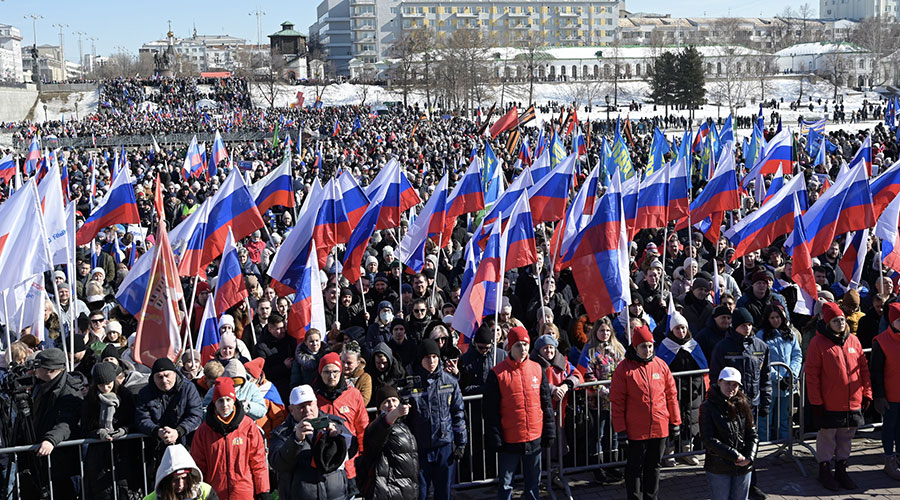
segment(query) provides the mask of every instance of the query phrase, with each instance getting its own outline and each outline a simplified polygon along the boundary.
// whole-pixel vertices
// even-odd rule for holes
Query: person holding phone
[[[419,496],[419,462],[417,442],[411,431],[405,422],[405,417],[409,414],[411,406],[407,402],[403,402],[397,389],[389,385],[383,385],[375,392],[374,401],[380,415],[372,421],[366,429],[364,439],[364,451],[362,465],[358,467],[361,492],[364,498],[380,500],[386,499],[416,500]]]

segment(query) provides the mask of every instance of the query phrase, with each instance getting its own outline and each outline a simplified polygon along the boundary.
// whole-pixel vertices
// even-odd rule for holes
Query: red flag
[[[159,174],[157,174],[156,178],[156,182],[154,198],[154,206],[157,212],[157,216],[161,221],[164,217],[164,207],[160,181]]]
[[[174,361],[179,356],[182,347],[180,333],[183,321],[183,314],[179,309],[178,304],[184,298],[177,267],[165,226],[165,221],[161,220],[157,233],[157,243],[153,250],[153,265],[150,275],[137,329],[133,352],[134,359],[144,365],[151,366],[158,359],[166,357]]]
[[[514,127],[518,126],[518,114],[517,109],[514,105],[510,110],[497,121],[490,129],[490,135],[492,139],[501,133]]]

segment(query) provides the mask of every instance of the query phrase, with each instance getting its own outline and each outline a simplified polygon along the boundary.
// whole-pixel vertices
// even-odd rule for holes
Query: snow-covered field
[[[795,77],[775,77],[768,80],[765,100],[775,99],[784,102],[778,110],[785,125],[796,125],[801,114],[806,121],[823,118],[827,104],[829,122],[833,108],[834,86],[820,79],[813,84],[803,79],[802,100],[804,107],[797,111],[790,111],[788,104],[799,96],[801,81]],[[605,96],[613,94],[612,82],[574,82],[570,83],[539,83],[534,85],[534,101],[540,105],[549,102],[566,103],[577,102],[579,106],[579,118],[606,118]],[[356,105],[361,103],[364,95],[366,104],[380,104],[387,101],[401,101],[403,96],[380,87],[345,83],[326,86],[321,99],[325,105]],[[646,104],[650,90],[647,81],[626,81],[618,83],[619,111],[610,114],[610,118],[623,117],[636,118],[658,116],[665,110],[660,106],[655,111],[652,104]],[[506,85],[506,91],[499,85],[490,88],[483,104],[484,110],[503,97],[506,102],[526,102],[528,98],[528,85],[524,84]],[[315,101],[315,87],[282,85],[278,88],[275,106],[287,106],[296,101],[296,92],[304,92],[305,106]],[[847,113],[861,108],[864,99],[878,100],[878,95],[870,92],[860,92],[844,87],[837,89],[838,100],[842,99]],[[735,109],[735,114],[747,116],[758,113],[759,86],[758,82],[745,82],[748,92],[744,106]],[[725,117],[730,113],[728,107],[709,104],[694,113],[695,119]],[[252,100],[256,106],[268,106],[263,92],[257,88],[252,88]],[[707,82],[708,97],[715,94],[719,81]],[[418,94],[410,95],[409,102],[424,103],[424,95]],[[643,104],[640,111],[628,111],[628,105],[633,102]],[[583,112],[583,107],[590,102],[594,105],[593,112],[588,115]],[[549,120],[556,117],[538,112],[538,120]],[[687,116],[688,112],[669,109],[670,113],[677,116]],[[853,128],[849,124],[835,125],[828,123],[830,127]],[[808,109],[808,96],[812,96],[813,112]],[[764,111],[768,120],[771,110],[767,107]]]
[[[44,121],[44,112],[43,107],[46,103],[47,109],[47,118],[50,120],[60,120],[63,115],[66,120],[74,119],[76,115],[75,104],[78,103],[78,115],[79,117],[96,112],[98,105],[99,91],[82,91],[80,92],[73,92],[61,95],[45,95],[40,97],[38,103],[33,112],[34,116],[33,118],[40,121]]]

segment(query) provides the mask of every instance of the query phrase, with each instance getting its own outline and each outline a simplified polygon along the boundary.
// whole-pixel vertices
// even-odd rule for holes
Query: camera
[[[328,428],[330,421],[327,416],[321,416],[306,420],[313,428],[313,433],[317,433]]]

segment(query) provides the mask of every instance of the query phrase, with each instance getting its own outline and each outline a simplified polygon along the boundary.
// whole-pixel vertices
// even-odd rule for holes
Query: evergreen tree
[[[650,96],[654,102],[665,106],[665,114],[668,115],[668,107],[676,103],[678,71],[677,64],[678,60],[676,55],[671,52],[667,51],[655,59],[651,70],[650,81],[651,92]]]
[[[687,106],[692,109],[703,104],[706,99],[705,78],[702,57],[693,45],[684,49],[677,57],[677,66],[676,77],[677,81],[676,88],[677,95],[676,100],[679,104]]]

